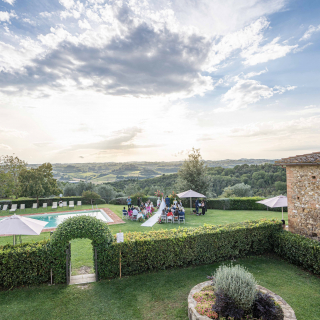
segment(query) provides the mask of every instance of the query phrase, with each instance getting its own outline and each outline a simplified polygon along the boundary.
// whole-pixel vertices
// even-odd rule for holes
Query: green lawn
[[[272,211],[242,211],[220,210],[208,210],[205,216],[199,216],[186,214],[186,223],[180,225],[184,227],[196,227],[205,224],[225,224],[250,220],[257,220],[263,218],[276,218],[281,219],[281,213]],[[89,267],[93,273],[93,261],[91,241],[87,239],[76,239],[71,241],[71,255],[72,275],[79,274],[79,269],[83,266]],[[177,228],[180,226],[176,224],[155,224],[153,228],[145,227],[141,227],[141,223],[137,222],[138,221],[125,220],[126,224],[110,225],[111,232],[115,234],[121,230],[122,232],[139,231],[147,232],[151,230],[170,229]],[[22,241],[24,242],[39,241],[50,237],[50,232],[45,232],[37,236],[22,236]],[[121,218],[123,206],[115,205],[98,205],[99,208],[107,207],[109,208]],[[5,237],[0,237],[0,246],[8,243],[12,244],[12,236]],[[45,211],[41,209],[36,210],[28,209],[27,208],[26,213],[39,213],[48,212],[51,210]],[[81,209],[91,209],[90,205],[84,205]],[[287,213],[285,213],[284,217],[287,222]],[[64,211],[68,211],[70,209],[65,207]],[[61,211],[60,207],[58,211]]]
[[[85,285],[76,285],[70,286],[60,285],[50,286],[46,285],[30,288],[22,288],[0,293],[1,320],[23,319],[27,320],[31,319],[44,320],[48,319],[71,320],[92,319],[97,320],[101,319],[110,320],[159,319],[187,320],[187,297],[190,290],[196,284],[207,280],[205,275],[211,275],[221,263],[180,269],[170,270],[106,281]],[[320,320],[320,279],[292,265],[272,257],[263,256],[241,259],[236,262],[248,268],[253,273],[259,284],[282,296],[293,308],[298,320]]]

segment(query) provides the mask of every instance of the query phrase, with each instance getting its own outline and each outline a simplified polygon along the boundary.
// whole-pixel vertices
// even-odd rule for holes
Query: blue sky
[[[43,1],[0,0],[0,154],[15,154],[31,163],[48,161],[53,162],[152,161],[182,160],[192,147],[200,148],[204,159],[249,158],[280,158],[319,150],[320,117],[319,62],[320,38],[320,3],[316,1],[284,0],[224,0],[128,1],[117,0],[113,1],[98,0],[78,1],[71,0]]]

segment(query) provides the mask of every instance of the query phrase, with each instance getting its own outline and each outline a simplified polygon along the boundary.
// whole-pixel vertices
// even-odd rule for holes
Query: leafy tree
[[[9,172],[5,172],[4,170],[1,170],[2,168],[0,170],[0,197],[8,197],[12,194],[13,184],[13,180],[12,180]]]
[[[74,184],[68,183],[68,185],[67,183],[63,189],[63,195],[67,197],[72,196],[76,196],[77,194],[76,186]]]
[[[288,193],[287,192],[287,186],[286,182],[277,181],[276,183],[275,181],[275,189],[281,193],[284,194]]]
[[[13,194],[17,199],[19,195],[19,175],[22,170],[26,168],[27,164],[26,162],[22,160],[17,157],[6,155],[7,156],[2,156],[0,159],[0,167],[1,175],[2,179],[5,179],[6,186],[5,189],[6,194],[9,195]]]
[[[76,194],[77,196],[81,196],[84,191],[94,191],[95,189],[95,185],[92,183],[91,182],[87,183],[83,181],[81,181],[77,184],[76,185],[75,190],[76,188]]]
[[[188,154],[188,158],[186,159],[181,167],[178,172],[177,188],[180,192],[185,191],[191,189],[202,194],[206,194],[209,190],[211,183],[211,178],[207,174],[207,166],[202,158],[200,153],[200,149],[193,148],[191,152]]]
[[[222,196],[223,197],[227,198],[232,197],[248,197],[252,196],[252,193],[251,186],[243,183],[240,183],[233,186],[225,188],[223,193]]]
[[[53,178],[52,167],[51,163],[45,163],[37,168],[25,169],[21,170],[19,177],[20,188],[22,196],[31,197],[36,197],[38,202],[39,197],[43,197],[52,195],[56,195],[63,192],[58,188],[57,184],[57,180]]]
[[[96,199],[100,199],[101,198],[100,195],[92,191],[88,190],[89,191],[85,191],[82,193],[82,197],[87,200],[89,200],[92,205],[94,203],[92,202]]]
[[[131,196],[139,192],[141,189],[138,184],[134,183],[130,184],[129,184],[125,187],[124,191],[127,196]]]
[[[116,197],[116,192],[112,186],[108,185],[99,185],[97,188],[97,192],[101,197],[102,198],[108,202]]]

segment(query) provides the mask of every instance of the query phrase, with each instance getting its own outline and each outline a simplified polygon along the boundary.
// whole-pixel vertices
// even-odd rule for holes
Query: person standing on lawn
[[[170,199],[168,195],[167,195],[167,196],[165,199],[166,205],[169,209],[170,205]]]
[[[197,197],[195,203],[196,214],[198,215],[199,207],[199,201]]]
[[[130,209],[131,205],[131,200],[130,196],[129,196],[126,201],[128,206],[128,211]]]
[[[202,215],[205,215],[206,209],[205,203],[203,200],[201,203]]]
[[[140,209],[141,203],[141,201],[139,196],[137,199],[137,205]]]

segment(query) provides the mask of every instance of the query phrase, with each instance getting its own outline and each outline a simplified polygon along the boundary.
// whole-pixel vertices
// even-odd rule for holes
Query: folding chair
[[[167,220],[167,216],[165,215],[161,215],[160,219],[161,217],[161,222],[165,222],[166,224]]]
[[[167,222],[170,223],[168,222],[173,223],[173,216],[171,215],[169,216],[167,216]]]
[[[183,222],[185,225],[185,215],[179,215],[179,223]]]
[[[179,220],[179,216],[173,216],[173,223],[180,223]]]

